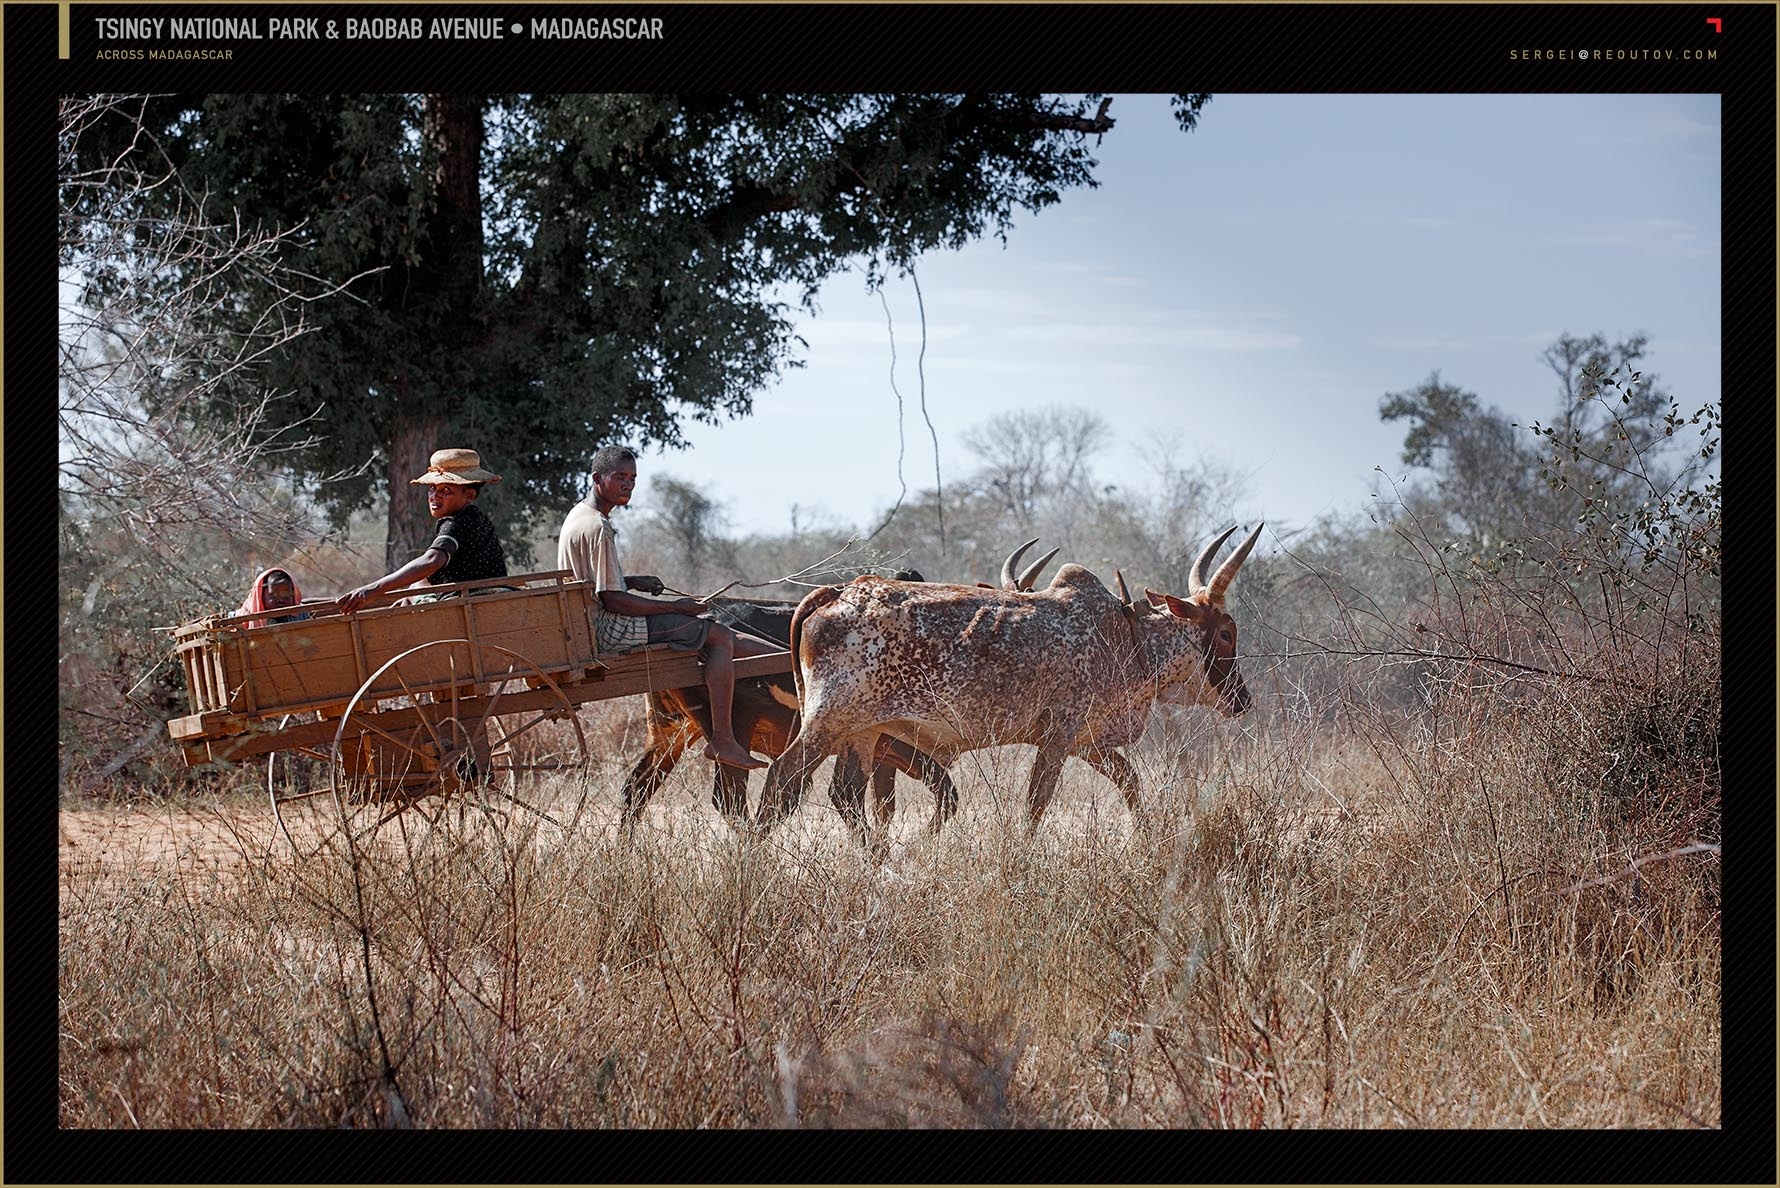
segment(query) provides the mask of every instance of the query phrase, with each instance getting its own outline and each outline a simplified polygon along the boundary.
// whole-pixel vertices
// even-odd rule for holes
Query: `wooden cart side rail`
[[[432,587],[425,601],[412,600],[413,591],[391,595],[393,604],[345,615],[328,603],[324,612],[249,629],[247,615],[215,616],[176,628],[174,649],[185,672],[193,715],[222,710],[252,718],[270,718],[344,702],[366,683],[386,658],[413,645],[437,639],[466,638],[475,647],[486,644],[516,648],[543,671],[575,675],[597,663],[590,616],[591,593],[565,569]],[[474,651],[469,682],[494,680],[499,673],[481,671],[482,655]],[[399,695],[407,690],[379,687],[380,696]]]
[[[215,616],[176,628],[176,649],[192,700],[190,715],[167,724],[174,740],[189,748],[262,732],[286,715],[313,712],[334,715],[361,690],[370,698],[363,709],[398,708],[405,696],[507,680],[483,652],[484,647],[512,649],[549,677],[576,689],[575,702],[702,684],[704,676],[695,656],[662,648],[601,655],[592,625],[593,593],[567,570],[557,570],[429,588],[425,593],[461,595],[400,605],[414,590],[391,592],[387,605],[345,616],[326,603],[306,618],[247,629],[251,615]],[[374,676],[386,659],[421,644],[461,638],[471,645],[471,663],[455,670],[438,670],[438,661],[384,679]],[[791,662],[770,655],[736,661],[739,676],[789,672]],[[717,605],[767,600],[715,599]],[[280,744],[255,745],[256,751],[284,749]]]
[[[522,713],[559,706],[565,697],[570,705],[703,684],[703,666],[696,654],[660,646],[608,657],[603,668],[590,669],[583,680],[560,682],[556,689],[543,688],[504,692],[494,699],[497,714]],[[340,726],[338,717],[280,728],[274,728],[269,720],[251,721],[237,715],[212,713],[177,718],[168,724],[171,737],[185,748],[188,765],[205,762],[204,746],[211,762],[231,762],[280,750],[331,745]],[[791,671],[791,655],[787,650],[734,659],[737,678],[778,674]],[[412,706],[353,715],[354,719],[389,729],[418,724],[420,715]],[[475,706],[477,698],[459,699],[460,714]]]
[[[503,577],[419,587],[406,587],[378,595],[366,600],[354,614],[361,615],[368,611],[394,605],[404,599],[422,595],[450,594],[473,590],[520,586],[530,588],[530,583],[547,583],[559,587],[575,581],[570,570],[552,570]],[[178,640],[228,627],[243,627],[250,621],[264,619],[282,612],[277,610],[209,615],[180,625],[173,629],[174,638]],[[343,614],[331,599],[306,599],[296,608],[307,613],[312,618],[336,617]]]
[[[606,654],[587,666],[543,670],[560,680],[571,700],[579,702],[704,684],[703,667],[694,653],[678,652],[666,645],[617,654]],[[170,737],[179,742],[236,735],[254,727],[254,716],[236,711],[213,709],[168,721]],[[792,671],[789,651],[777,651],[733,660],[737,678],[786,673]],[[336,710],[344,703],[336,692],[305,699],[294,699],[279,704],[277,715]],[[186,660],[208,671],[205,652],[193,651]],[[356,662],[365,665],[361,643]],[[433,686],[422,686],[417,692],[433,692]],[[361,671],[359,682],[362,686],[369,674]],[[587,695],[575,697],[572,690],[581,690]],[[477,680],[488,680],[485,672]]]

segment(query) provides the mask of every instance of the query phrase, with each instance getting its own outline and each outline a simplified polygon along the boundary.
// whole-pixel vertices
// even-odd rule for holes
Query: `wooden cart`
[[[285,837],[302,853],[340,835],[358,836],[427,798],[471,791],[547,816],[519,797],[525,776],[542,768],[573,773],[587,769],[587,743],[574,709],[582,703],[703,683],[697,655],[659,647],[600,656],[592,632],[593,591],[565,570],[430,587],[418,604],[411,589],[380,596],[352,615],[340,614],[331,602],[305,602],[306,618],[248,626],[274,612],[214,615],[182,625],[173,632],[193,712],[168,724],[189,766],[266,761],[268,795]],[[788,651],[736,659],[738,678],[790,671]],[[542,752],[532,744],[548,733],[552,741]],[[563,728],[539,731],[549,721]]]

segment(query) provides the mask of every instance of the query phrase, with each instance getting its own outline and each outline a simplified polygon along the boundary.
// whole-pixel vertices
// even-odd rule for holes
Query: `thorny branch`
[[[1660,853],[1645,854],[1629,860],[1626,869],[1601,878],[1582,881],[1554,891],[1543,893],[1542,897],[1564,895],[1595,887],[1605,886],[1621,878],[1636,877],[1643,866],[1658,862],[1696,854],[1709,854],[1714,858],[1721,857],[1721,845],[1714,843],[1695,842]]]
[[[900,560],[907,555],[906,550],[888,558],[864,564],[838,566],[831,564],[862,544],[857,537],[852,537],[839,549],[818,561],[792,573],[768,581],[750,582],[739,579],[730,582],[711,594],[701,596],[663,586],[665,592],[709,602],[734,588],[755,589],[778,585],[791,585],[815,588],[834,583],[802,580],[818,574],[827,574],[842,580],[884,568]]]

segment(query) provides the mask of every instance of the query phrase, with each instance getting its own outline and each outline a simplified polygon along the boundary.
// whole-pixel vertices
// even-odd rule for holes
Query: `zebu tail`
[[[799,705],[803,704],[805,697],[801,643],[804,623],[807,618],[837,600],[841,595],[842,587],[838,585],[819,587],[803,598],[794,612],[790,626],[788,646],[792,656],[792,674]]]

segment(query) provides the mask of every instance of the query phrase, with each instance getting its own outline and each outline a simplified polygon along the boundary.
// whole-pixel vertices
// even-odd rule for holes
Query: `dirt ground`
[[[246,856],[264,853],[278,838],[276,821],[267,805],[244,802],[239,804],[196,807],[97,807],[60,810],[58,831],[59,873],[63,880],[82,877],[123,877],[182,867],[194,871],[239,868]]]
[[[65,801],[58,813],[58,871],[62,887],[96,881],[112,885],[179,872],[186,875],[235,873],[268,856],[288,860],[292,846],[265,796],[238,793],[207,800],[130,804]],[[688,764],[676,772],[651,804],[647,820],[662,826],[692,818],[718,836],[729,829],[723,818],[708,804],[708,765]],[[331,798],[286,804],[285,823],[299,843],[311,845],[322,832],[332,834],[336,826]],[[620,770],[605,770],[601,781],[615,790],[595,797],[599,805],[581,827],[616,830]],[[550,806],[561,814],[561,802]]]
[[[240,794],[202,801],[110,805],[92,802],[65,804],[58,813],[59,880],[63,888],[95,881],[115,885],[176,872],[186,875],[229,875],[267,856],[289,858],[290,846],[266,798]],[[689,764],[674,773],[646,811],[643,825],[680,834],[695,824],[718,838],[729,837],[730,826],[709,804],[709,765]],[[1108,835],[1128,828],[1126,810],[1110,787],[1094,784],[1085,796],[1065,792],[1045,815],[1046,830],[1085,836]],[[893,835],[901,846],[926,847],[933,806],[930,790],[906,777],[898,777],[898,810]],[[996,807],[980,773],[961,772],[962,811],[948,831],[988,828],[977,816],[992,814]],[[825,795],[817,790],[784,830],[845,832]],[[613,790],[596,795],[598,806],[582,827],[617,830],[619,767],[612,767],[600,781]],[[309,818],[301,809],[285,814],[300,840],[309,840]],[[757,803],[761,780],[757,777],[750,786],[750,805]],[[1023,825],[1025,816],[1017,804],[1008,819]],[[315,808],[330,811],[332,802],[315,801]],[[819,773],[818,790],[826,786],[826,772]]]

